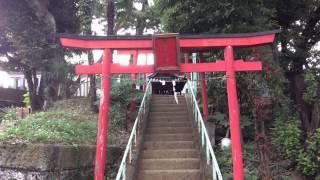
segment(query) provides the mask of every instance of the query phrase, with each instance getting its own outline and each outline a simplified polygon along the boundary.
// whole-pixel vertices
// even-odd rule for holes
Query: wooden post
[[[185,53],[185,63],[188,64],[189,63],[189,59],[190,55],[189,53]],[[186,73],[186,76],[187,80],[190,80],[190,73]]]
[[[201,84],[201,89],[202,101],[203,107],[202,105],[203,111],[204,120],[207,121],[208,119],[208,102],[207,98],[206,85],[205,72],[201,72],[200,74]],[[204,59],[203,54],[201,51],[199,54],[199,59],[200,63],[204,62]]]
[[[225,55],[226,66],[227,84],[228,103],[229,111],[230,130],[231,134],[232,146],[233,171],[233,174],[234,180],[242,180],[244,179],[243,170],[243,165],[242,152],[240,136],[241,135],[240,130],[241,132],[240,125],[239,110],[237,94],[236,87],[236,80],[234,66],[233,48],[231,46],[227,46],[224,51]]]
[[[104,52],[104,58],[102,64],[102,91],[100,103],[100,109],[98,125],[98,131],[97,138],[96,151],[95,172],[95,180],[104,180],[104,175],[106,159],[107,144],[107,140],[108,118],[109,101],[110,79],[109,77],[110,73],[110,66],[112,58],[112,53],[110,49],[105,49]]]

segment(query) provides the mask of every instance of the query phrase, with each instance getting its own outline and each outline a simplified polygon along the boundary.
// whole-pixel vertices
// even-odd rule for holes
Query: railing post
[[[126,178],[126,167],[128,160],[131,165],[132,161],[132,148],[135,148],[137,145],[137,140],[139,125],[140,121],[144,119],[143,118],[147,110],[148,110],[147,107],[148,102],[147,102],[150,98],[149,99],[150,91],[150,81],[147,86],[147,92],[145,92],[144,97],[139,108],[139,111],[129,138],[128,143],[125,150],[119,169],[116,178],[116,180],[120,180],[121,178],[125,180]]]
[[[207,162],[207,165],[211,164],[210,163],[210,159],[209,150],[209,146],[208,148],[209,144],[207,141],[206,148],[206,154],[207,160],[206,158]],[[212,159],[213,159],[213,158],[212,157]]]
[[[126,162],[124,162],[124,163],[123,167],[124,165],[122,174],[123,178],[121,179],[126,180]]]
[[[203,128],[205,127],[201,127],[201,134],[202,146],[203,149],[205,143],[204,140],[205,142],[204,137],[204,129]]]
[[[216,172],[214,164],[214,162],[212,159],[212,171],[213,175],[212,173],[213,180],[216,180]]]
[[[211,145],[211,142],[208,135],[201,113],[199,108],[193,91],[191,90],[189,94],[190,94],[190,100],[188,100],[188,103],[191,103],[192,111],[192,113],[196,113],[193,115],[198,115],[196,116],[195,117],[195,123],[197,124],[198,128],[201,138],[202,143],[204,143],[206,149],[205,149],[207,157],[207,163],[209,166],[211,161],[212,165],[212,176],[213,180],[217,180],[217,176],[219,180],[223,180],[223,178],[220,171],[213,149]],[[188,80],[188,88],[192,87],[191,86],[190,82]],[[200,146],[203,147],[203,146],[204,145]]]

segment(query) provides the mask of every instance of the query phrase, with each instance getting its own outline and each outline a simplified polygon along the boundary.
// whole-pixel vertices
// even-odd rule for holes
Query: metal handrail
[[[188,93],[190,96],[190,104],[192,108],[192,112],[193,116],[198,128],[201,138],[201,147],[206,149],[205,150],[206,154],[207,165],[212,165],[212,176],[213,180],[216,180],[218,176],[218,180],[223,180],[223,178],[214,153],[205,125],[195,96],[192,85],[189,81],[187,81]]]
[[[146,108],[148,104],[147,103],[149,102],[151,91],[151,85],[150,81],[149,81],[146,88],[146,91],[143,97],[138,113],[137,117],[134,124],[129,138],[128,143],[125,150],[119,169],[116,178],[116,180],[120,180],[121,176],[123,180],[127,179],[126,178],[127,162],[127,158],[130,164],[132,161],[132,149],[137,143],[138,129],[142,119],[144,119],[146,114]]]

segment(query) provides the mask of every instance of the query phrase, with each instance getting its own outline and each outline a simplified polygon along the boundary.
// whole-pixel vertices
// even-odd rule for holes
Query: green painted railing
[[[140,106],[137,117],[133,126],[128,142],[117,174],[116,179],[117,180],[121,180],[119,179],[125,180],[126,178],[127,166],[128,162],[130,165],[132,162],[132,152],[133,148],[135,148],[137,144],[137,137],[139,132],[138,131],[142,120],[146,119],[145,117],[147,113],[147,107],[149,104],[150,96],[152,93],[150,80],[147,85],[145,95],[144,93],[143,99]]]
[[[197,102],[192,85],[191,85],[190,81],[187,81],[187,87],[188,91],[186,94],[187,103],[192,110],[193,118],[194,119],[198,129],[199,135],[200,133],[201,143],[201,147],[205,152],[207,164],[212,166],[212,179],[215,180],[223,180],[223,178],[217,161],[207,132],[206,127],[204,122]]]

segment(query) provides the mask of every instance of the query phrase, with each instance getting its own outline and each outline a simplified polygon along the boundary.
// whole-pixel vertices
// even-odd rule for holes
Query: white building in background
[[[7,72],[0,69],[0,88],[10,88],[15,89],[26,90],[27,88],[27,83],[25,78],[23,74],[24,73],[18,72]]]

